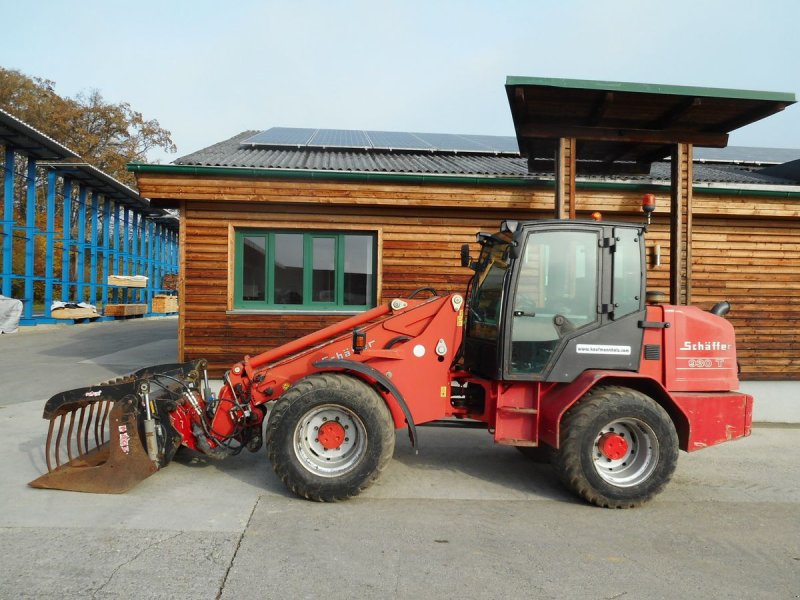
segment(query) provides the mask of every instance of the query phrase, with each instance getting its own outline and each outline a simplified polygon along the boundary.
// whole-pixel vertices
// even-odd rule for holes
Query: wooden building
[[[264,132],[248,131],[165,165],[132,164],[141,193],[161,208],[180,208],[180,358],[208,357],[216,375],[246,354],[253,355],[375,305],[425,286],[442,292],[463,291],[471,272],[460,266],[459,247],[474,241],[476,232],[495,230],[502,219],[552,218],[560,191],[552,172],[536,172],[535,163],[519,155],[514,138],[275,128]],[[736,325],[743,379],[800,381],[800,170],[788,164],[779,173],[770,161],[703,162],[702,155],[684,165],[691,184],[690,224],[681,260],[686,261],[684,298],[704,308],[726,299],[734,306],[729,318]],[[671,248],[671,169],[668,161],[651,160],[646,171],[610,174],[599,171],[582,177],[579,161],[570,208],[579,219],[599,210],[607,220],[641,220],[642,194],[655,193],[658,203],[647,241],[650,259],[649,288],[670,292]]]

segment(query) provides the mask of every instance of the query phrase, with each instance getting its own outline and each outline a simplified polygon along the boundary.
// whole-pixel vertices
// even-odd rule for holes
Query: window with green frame
[[[376,237],[375,233],[277,230],[243,230],[236,230],[235,246],[234,308],[296,310],[362,310],[374,307],[376,299]]]

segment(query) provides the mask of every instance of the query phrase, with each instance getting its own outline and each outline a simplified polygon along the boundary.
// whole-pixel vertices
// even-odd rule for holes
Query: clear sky
[[[479,1],[431,0],[274,0],[138,0],[134,3],[111,0],[0,0],[0,66],[56,81],[56,91],[67,96],[97,88],[109,102],[125,101],[172,132],[178,154],[150,156],[166,162],[247,130],[282,126],[505,135],[515,134],[503,85],[507,75],[621,81],[790,92],[800,96],[800,0],[495,0]],[[732,134],[730,145],[800,148],[800,104]]]

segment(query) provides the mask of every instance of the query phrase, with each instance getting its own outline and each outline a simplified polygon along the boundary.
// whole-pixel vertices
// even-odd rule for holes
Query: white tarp
[[[17,333],[20,317],[22,313],[23,305],[21,301],[16,299],[11,298],[0,295],[0,333],[4,334]]]
[[[96,313],[96,306],[88,303],[80,302],[71,302],[53,301],[51,305],[51,311],[61,308],[81,308],[94,310]]]

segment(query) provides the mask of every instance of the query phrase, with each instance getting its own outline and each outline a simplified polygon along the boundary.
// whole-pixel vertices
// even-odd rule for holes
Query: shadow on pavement
[[[376,483],[359,496],[365,498],[468,498],[519,497],[534,500],[552,500],[574,504],[583,504],[563,488],[548,465],[535,463],[512,448],[495,445],[487,432],[478,431],[425,430],[424,446],[417,455],[409,444],[405,430],[399,430],[393,459]],[[296,499],[275,476],[263,448],[255,453],[243,452],[220,461],[184,448],[176,456],[172,462],[187,469],[202,472],[212,486],[218,476],[222,486],[226,477],[232,477],[248,485],[263,489],[266,494]]]

